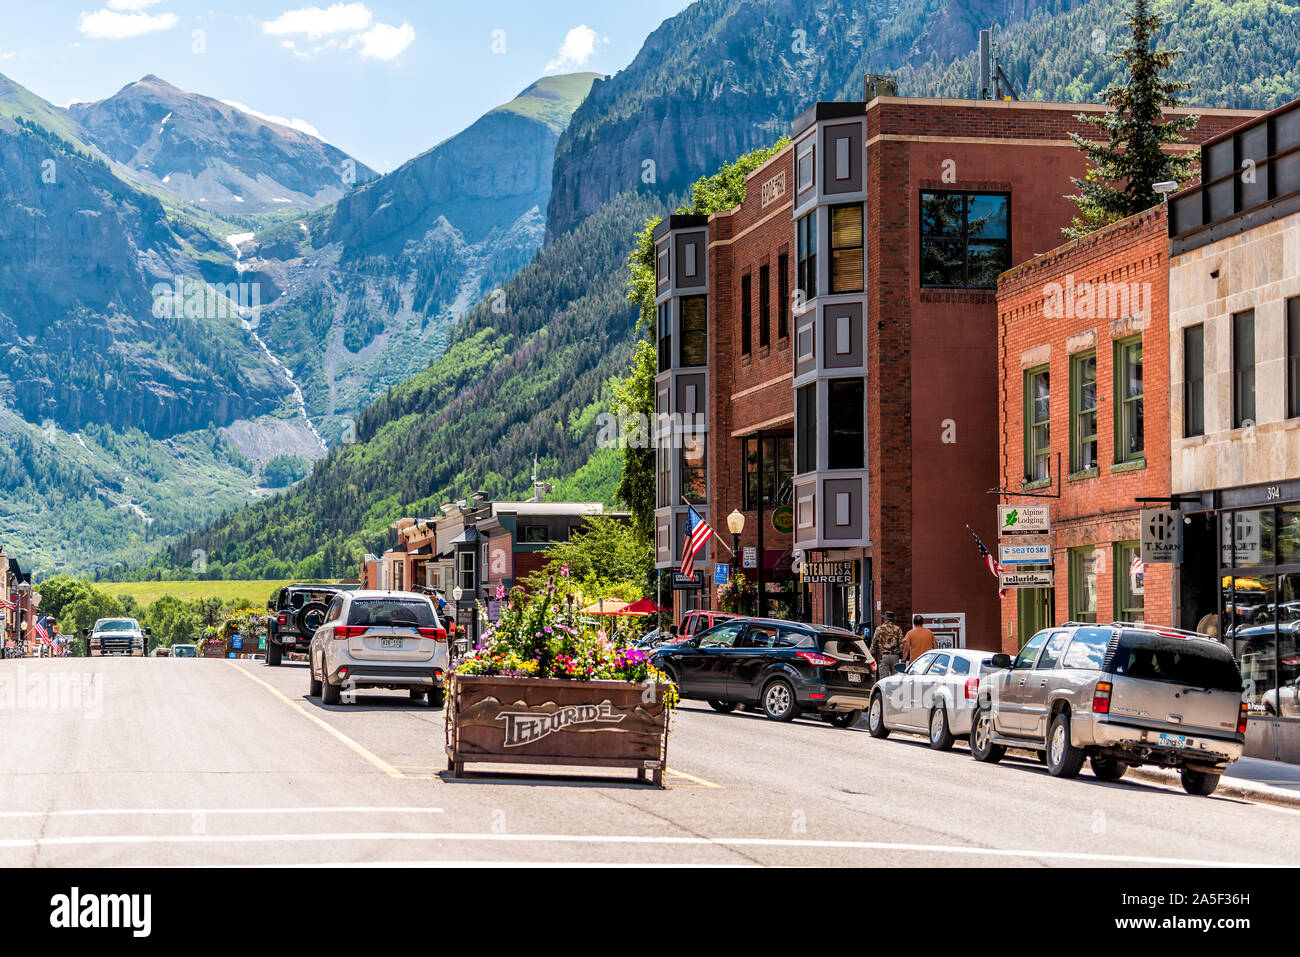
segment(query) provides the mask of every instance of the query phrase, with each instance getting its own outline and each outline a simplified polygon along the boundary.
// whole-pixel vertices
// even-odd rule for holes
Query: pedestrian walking
[[[884,620],[874,631],[870,647],[871,653],[877,664],[877,678],[892,676],[898,668],[903,651],[903,635],[893,611],[885,611]]]
[[[910,662],[920,655],[935,648],[938,644],[934,633],[924,626],[924,618],[918,614],[913,616],[913,627],[905,636],[903,642],[903,654],[905,662]]]

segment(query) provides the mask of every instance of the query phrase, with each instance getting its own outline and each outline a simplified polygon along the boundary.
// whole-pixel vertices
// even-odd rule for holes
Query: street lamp
[[[733,537],[733,550],[732,573],[731,577],[733,582],[737,573],[737,567],[740,560],[739,547],[739,537],[743,532],[746,520],[744,514],[737,508],[727,516],[727,526]]]

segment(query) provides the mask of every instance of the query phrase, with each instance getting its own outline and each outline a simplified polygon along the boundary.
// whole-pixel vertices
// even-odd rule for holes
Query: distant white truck
[[[83,635],[88,638],[88,652],[90,657],[107,656],[145,656],[146,639],[151,633],[151,629],[141,627],[137,619],[127,618],[104,618],[97,621],[91,630],[83,629]]]

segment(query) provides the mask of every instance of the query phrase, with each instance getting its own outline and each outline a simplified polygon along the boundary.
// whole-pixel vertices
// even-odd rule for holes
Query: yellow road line
[[[664,772],[668,775],[674,776],[686,779],[693,782],[699,786],[712,789],[724,789],[724,786],[692,775],[672,768],[667,768]]]
[[[268,690],[287,705],[329,733],[381,771],[394,778],[406,778],[403,773],[327,722],[309,712],[298,703],[270,684],[226,658],[227,663],[246,676]]]

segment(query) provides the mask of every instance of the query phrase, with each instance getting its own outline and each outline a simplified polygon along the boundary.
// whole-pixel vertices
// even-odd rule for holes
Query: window
[[[749,355],[752,350],[752,303],[751,299],[752,283],[752,277],[749,273],[742,277],[741,284],[741,342],[742,354]]]
[[[947,674],[951,655],[946,653],[938,655],[925,674],[932,676],[941,676]]]
[[[681,490],[683,498],[690,504],[701,504],[707,501],[706,460],[706,446],[707,438],[705,434],[684,435],[681,452]]]
[[[1111,631],[1102,629],[1078,629],[1059,667],[1067,669],[1100,670],[1111,640]]]
[[[1287,418],[1300,417],[1300,297],[1294,297],[1286,300],[1287,364]]]
[[[745,511],[758,510],[760,489],[763,508],[768,509],[790,502],[792,495],[794,444],[793,436],[766,436],[760,438],[748,438],[744,440],[744,447],[746,466],[746,480],[744,506]]]
[[[745,627],[745,622],[723,624],[702,632],[699,638],[699,647],[732,647],[736,642],[740,634]]]
[[[864,278],[863,227],[863,206],[859,203],[831,207],[831,227],[830,231],[831,249],[830,293],[849,293],[862,291]]]
[[[662,508],[673,504],[671,497],[671,458],[669,448],[661,446],[656,449],[657,497],[657,507]]]
[[[1053,633],[1047,641],[1041,654],[1036,664],[1036,670],[1044,670],[1053,669],[1057,667],[1062,652],[1069,637],[1069,632],[1058,631]]]
[[[964,657],[958,656],[954,656],[951,668],[949,673],[953,675],[968,675],[970,672],[970,661]]]
[[[938,652],[932,651],[924,654],[919,658],[913,661],[906,673],[916,675],[923,674],[938,655]]]
[[[544,525],[530,525],[523,528],[523,542],[527,544],[542,544],[547,543],[551,540],[548,527]]]
[[[796,293],[802,293],[801,300],[807,302],[817,296],[817,234],[816,213],[811,213],[796,222]]]
[[[828,384],[828,469],[861,469],[865,467],[864,380],[860,378],[830,380]]]
[[[921,192],[921,285],[930,287],[995,288],[998,274],[1010,267],[1009,210],[1009,195],[939,191]]]
[[[1096,384],[1097,372],[1095,351],[1073,356],[1071,362],[1072,447],[1071,452],[1071,472],[1085,471],[1097,467],[1097,393]]]
[[[392,588],[396,591],[401,591],[405,590],[404,577],[404,563],[400,561],[396,561],[392,563],[392,579],[393,583]]]
[[[1069,549],[1069,584],[1068,588],[1069,616],[1072,621],[1095,623],[1097,614],[1097,592],[1096,549],[1092,546]]]
[[[1141,337],[1117,342],[1115,347],[1116,409],[1116,437],[1115,462],[1127,462],[1141,460],[1144,455],[1143,412],[1143,347]]]
[[[681,326],[680,365],[684,367],[703,366],[708,365],[707,320],[707,296],[690,296],[681,298]]]
[[[672,361],[671,310],[671,301],[667,301],[658,307],[658,372],[664,372],[670,369]]]
[[[1114,549],[1114,608],[1116,620],[1138,623],[1144,621],[1144,566],[1140,556],[1140,543],[1136,541],[1116,543]]]
[[[816,384],[801,387],[796,393],[796,445],[797,459],[796,470],[798,474],[814,471],[817,466],[817,403]]]
[[[1032,667],[1042,645],[1047,640],[1048,632],[1040,632],[1029,639],[1021,649],[1012,665],[1012,669],[1026,669]]]
[[[1232,320],[1233,350],[1233,428],[1242,428],[1255,423],[1255,356],[1254,311],[1250,309],[1233,315]]]
[[[759,344],[762,349],[770,346],[770,320],[771,316],[770,299],[770,267],[762,264],[759,271]]]
[[[1204,326],[1199,324],[1184,329],[1183,337],[1184,353],[1184,437],[1204,435]]]
[[[786,339],[789,335],[790,295],[789,284],[789,254],[783,253],[778,256],[778,307],[777,311],[778,321],[778,339]]]
[[[1050,383],[1049,368],[1043,367],[1025,373],[1025,476],[1027,482],[1046,481],[1050,476]]]
[[[472,592],[476,591],[475,552],[471,550],[461,550],[458,554],[458,586],[467,592]]]

